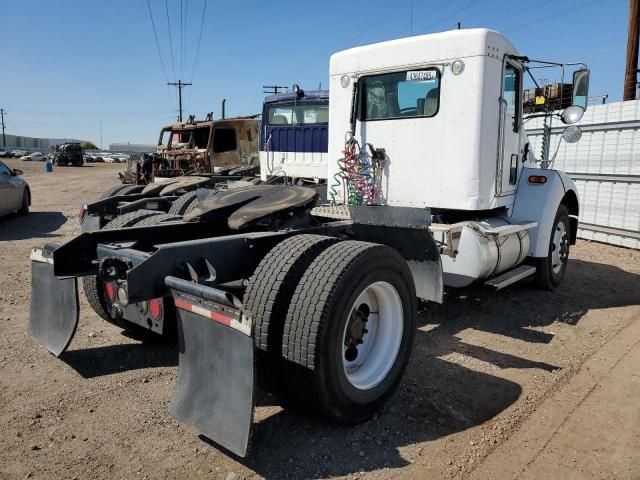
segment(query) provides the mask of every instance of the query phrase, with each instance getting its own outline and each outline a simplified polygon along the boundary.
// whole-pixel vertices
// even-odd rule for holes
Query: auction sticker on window
[[[437,79],[437,74],[436,70],[430,70],[408,71],[406,77],[406,81],[417,82],[426,82],[433,81]]]

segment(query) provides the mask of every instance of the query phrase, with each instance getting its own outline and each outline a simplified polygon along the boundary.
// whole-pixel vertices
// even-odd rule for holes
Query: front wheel
[[[21,215],[27,215],[29,212],[29,206],[30,202],[29,195],[29,191],[25,188],[23,192],[23,195],[21,207],[19,211],[20,216]]]
[[[416,326],[416,297],[412,276],[404,259],[394,250],[386,246],[356,241],[348,241],[335,244],[320,254],[308,268],[293,295],[285,323],[283,342],[283,355],[288,361],[286,375],[290,393],[308,407],[314,410],[318,409],[331,419],[341,424],[354,424],[367,420],[381,407],[394,392],[401,379],[410,357]]]
[[[558,208],[551,233],[548,253],[547,257],[535,259],[536,272],[535,277],[536,283],[539,288],[548,290],[552,290],[560,284],[566,272],[569,257],[570,241],[570,223],[569,214],[566,206],[562,203]]]

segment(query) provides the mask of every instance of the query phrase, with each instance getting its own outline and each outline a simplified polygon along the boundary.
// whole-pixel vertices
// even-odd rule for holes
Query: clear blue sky
[[[307,89],[327,84],[329,56],[334,52],[357,45],[407,36],[411,30],[410,16],[411,0],[291,1],[207,1],[198,62],[193,70],[204,0],[166,0],[170,18],[175,76],[170,53],[165,0],[149,0],[167,75],[165,79],[156,47],[146,0],[0,0],[0,36],[2,44],[0,83],[0,106],[7,110],[8,133],[48,137],[73,137],[99,142],[101,120],[105,149],[110,142],[155,143],[162,124],[175,120],[177,108],[176,88],[166,86],[167,78],[194,82],[184,90],[185,111],[200,116],[211,110],[219,117],[221,99],[226,97],[228,115],[259,113],[263,97],[262,84],[301,85]],[[459,19],[464,27],[488,27],[504,33],[522,53],[536,59],[588,62],[592,70],[591,94],[609,93],[609,101],[620,100],[623,83],[629,0],[413,0],[413,34],[450,30]],[[185,10],[186,35],[181,49],[180,2]]]

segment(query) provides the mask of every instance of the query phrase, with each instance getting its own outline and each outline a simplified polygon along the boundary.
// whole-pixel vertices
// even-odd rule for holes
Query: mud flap
[[[170,413],[180,421],[193,425],[205,436],[233,453],[242,457],[246,456],[250,437],[254,405],[254,348],[250,320],[243,317],[239,307],[222,291],[173,277],[166,277],[165,282],[172,292],[176,308],[179,339],[179,371],[176,387],[170,406]]]
[[[52,252],[55,247],[47,245],[44,249],[34,248],[31,253],[32,275],[31,298],[29,329],[30,336],[40,342],[52,353],[57,356],[65,351],[75,333],[79,316],[79,307],[77,285],[77,278],[60,279],[55,276]]]

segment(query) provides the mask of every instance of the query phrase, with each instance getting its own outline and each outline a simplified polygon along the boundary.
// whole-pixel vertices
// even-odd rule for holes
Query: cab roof
[[[451,61],[455,59],[476,56],[486,56],[502,59],[505,54],[518,55],[517,50],[506,38],[496,31],[482,28],[474,29],[459,29],[431,34],[410,37],[351,48],[332,55],[330,61],[330,75],[337,75],[394,69],[427,63]]]
[[[324,100],[328,101],[329,97],[329,90],[314,90],[306,91],[305,89],[303,97],[298,97],[297,93],[291,92],[281,93],[269,96],[265,98],[264,103],[274,103],[293,102],[297,101],[301,102],[306,101],[311,101]]]
[[[210,127],[214,125],[221,126],[230,126],[253,122],[258,122],[255,116],[244,116],[240,117],[233,117],[221,119],[207,120],[195,120],[195,122],[178,122],[165,125],[161,130],[186,130],[204,127]]]

